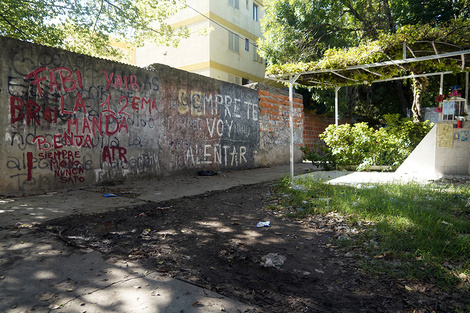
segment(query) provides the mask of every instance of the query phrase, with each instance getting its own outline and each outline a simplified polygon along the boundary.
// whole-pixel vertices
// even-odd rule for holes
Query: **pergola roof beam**
[[[366,68],[363,69],[363,70],[370,73],[374,75],[380,76],[384,76],[382,74],[372,71]]]
[[[375,63],[358,65],[350,66],[343,70],[350,70],[370,68],[385,66],[394,66],[402,64],[432,60],[442,58],[448,58],[458,56],[462,56],[466,54],[470,54],[470,50],[464,50],[433,55],[413,58],[399,60],[379,62]],[[316,70],[314,71],[307,71],[302,73],[302,75],[307,74],[318,74],[322,73],[331,72],[331,70]]]
[[[450,74],[454,73],[451,71],[447,71],[445,72],[428,73],[422,74],[416,74],[404,76],[395,77],[387,79],[379,80],[375,80],[369,83],[385,82],[390,81],[401,80],[410,78],[421,77],[433,76],[446,74]]]
[[[356,80],[351,78],[345,77],[347,76],[342,75],[335,71],[331,71],[329,72],[338,76],[347,80],[349,80],[357,82],[359,80]]]

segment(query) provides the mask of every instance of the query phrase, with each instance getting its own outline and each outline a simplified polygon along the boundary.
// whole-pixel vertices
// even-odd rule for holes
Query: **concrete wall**
[[[0,163],[3,169],[0,178],[0,194],[13,194],[82,187],[110,180],[147,176],[162,176],[185,172],[195,173],[198,169],[215,170],[226,170],[250,168],[288,162],[288,155],[283,158],[288,140],[285,119],[260,111],[259,98],[265,87],[247,88],[156,64],[145,69],[0,37],[0,122],[1,126]],[[302,136],[300,103],[296,106],[296,144],[300,145]],[[285,93],[272,88],[267,94],[278,102],[278,95],[285,101]],[[284,114],[287,103],[275,103]],[[267,131],[274,137],[264,135]]]
[[[469,175],[470,155],[470,140],[469,142],[470,121],[465,121],[462,128],[454,128],[455,123],[450,123],[442,122],[437,124],[437,132],[435,166],[435,174],[440,175]]]
[[[411,174],[424,177],[439,177],[447,175],[466,175],[470,174],[470,140],[469,136],[470,128],[470,121],[465,121],[462,128],[456,128],[455,122],[440,122],[434,126],[431,130],[402,165],[395,171],[400,174]]]

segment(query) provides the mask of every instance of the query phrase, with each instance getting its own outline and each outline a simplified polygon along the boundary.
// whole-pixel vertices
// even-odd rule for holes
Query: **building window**
[[[257,62],[261,62],[261,58],[257,52],[257,46],[255,45],[253,49],[253,60]]]
[[[232,7],[236,9],[239,9],[239,0],[228,0],[228,4]]]
[[[253,2],[253,19],[254,21],[258,21],[258,5]]]
[[[228,45],[229,49],[235,52],[239,53],[239,36],[230,31],[228,31]]]
[[[234,83],[235,84],[240,85],[240,77],[234,76],[232,75],[228,75],[228,80],[230,83]]]
[[[249,47],[250,43],[248,38],[246,38],[245,41],[245,50],[248,51],[249,51]]]

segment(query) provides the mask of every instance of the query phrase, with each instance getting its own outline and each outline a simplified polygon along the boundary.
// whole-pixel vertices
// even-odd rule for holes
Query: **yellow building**
[[[256,40],[262,36],[260,21],[264,13],[262,0],[187,0],[188,7],[179,12],[168,21],[174,27],[187,26],[192,33],[190,37],[182,40],[177,48],[165,47],[158,47],[154,44],[148,44],[136,50],[136,65],[144,67],[154,63],[166,64],[172,67],[196,73],[213,78],[238,84],[244,84],[265,81],[265,64],[256,51]],[[207,36],[198,35],[197,31],[204,28],[212,29]]]

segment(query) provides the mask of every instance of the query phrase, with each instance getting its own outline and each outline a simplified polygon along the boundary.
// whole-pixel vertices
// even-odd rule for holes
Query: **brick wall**
[[[258,90],[259,100],[260,141],[258,164],[284,164],[290,161],[290,123],[289,118],[290,114],[289,91],[283,90],[262,84],[254,84],[250,87]],[[302,132],[304,119],[303,104],[303,97],[299,94],[293,94],[293,101],[294,144],[294,159],[296,163],[301,160],[302,154],[299,148],[303,142],[303,136]],[[269,161],[266,159],[269,155]]]
[[[335,123],[335,117],[326,117],[322,115],[318,115],[306,112],[304,114],[304,130],[303,128],[304,145],[306,145],[310,148],[313,148],[314,145],[319,145],[324,142],[320,140],[319,135],[324,132],[328,125]]]
[[[327,117],[323,115],[318,115],[308,112],[304,112],[303,144],[308,146],[309,148],[313,148],[314,145],[322,145],[325,143],[318,136],[331,124],[335,124],[335,117]],[[339,120],[339,124],[352,123],[351,119],[345,119],[343,118]]]

